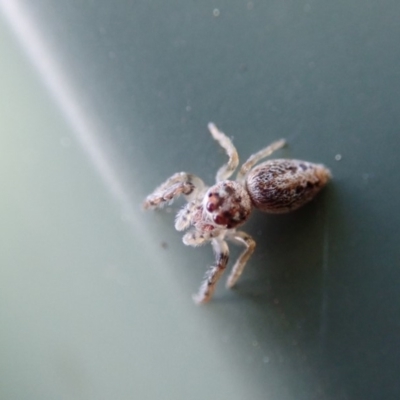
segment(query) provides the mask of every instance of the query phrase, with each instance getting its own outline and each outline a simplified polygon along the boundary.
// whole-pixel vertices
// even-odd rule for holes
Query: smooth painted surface
[[[1,26],[0,157],[1,200],[0,257],[0,396],[5,399],[244,399],[298,400],[305,399],[399,399],[400,268],[399,235],[399,118],[400,5],[395,1],[371,2],[223,1],[207,3],[180,1],[107,2],[103,1],[3,1]],[[314,202],[293,214],[278,216],[255,215],[245,227],[259,245],[236,291],[227,292],[221,284],[212,303],[198,308],[190,300],[212,258],[210,247],[191,249],[181,245],[181,235],[173,230],[173,213],[141,213],[141,199],[166,177],[179,170],[195,172],[211,183],[217,169],[225,159],[205,128],[211,120],[232,137],[242,159],[281,136],[290,142],[278,155],[326,163],[335,179]]]

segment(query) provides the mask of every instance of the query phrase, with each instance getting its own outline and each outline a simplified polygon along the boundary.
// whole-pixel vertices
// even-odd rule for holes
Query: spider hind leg
[[[258,162],[265,158],[269,156],[279,149],[280,149],[286,145],[286,141],[283,139],[274,142],[270,145],[255,153],[249,157],[244,164],[240,168],[236,180],[239,182],[244,183],[248,173]]]

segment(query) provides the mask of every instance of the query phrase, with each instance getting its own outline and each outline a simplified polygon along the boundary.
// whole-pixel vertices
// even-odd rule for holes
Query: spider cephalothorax
[[[210,241],[216,254],[216,264],[209,269],[198,293],[194,297],[195,303],[205,303],[211,299],[217,282],[225,269],[229,258],[229,251],[226,240],[244,245],[245,249],[234,265],[227,281],[227,287],[232,287],[240,276],[255,247],[255,241],[245,232],[235,230],[249,219],[253,207],[268,213],[283,213],[297,209],[314,197],[330,178],[330,171],[322,165],[298,160],[280,159],[269,160],[255,167],[260,160],[270,155],[285,144],[285,140],[280,140],[254,154],[242,165],[235,180],[227,180],[237,168],[239,161],[237,152],[230,139],[216,128],[211,122],[208,126],[212,135],[226,151],[229,157],[227,164],[223,165],[217,173],[215,186],[207,187],[200,178],[184,172],[176,173],[149,195],[144,202],[144,209],[157,208],[171,202],[180,195],[186,196],[188,202],[176,215],[175,228],[180,231],[192,227],[183,237],[184,244],[196,247]]]
[[[247,220],[251,213],[252,205],[250,197],[245,187],[241,184],[235,181],[225,180],[209,188],[203,200],[203,206],[206,211],[213,221],[214,223],[227,229],[235,228],[243,224]]]

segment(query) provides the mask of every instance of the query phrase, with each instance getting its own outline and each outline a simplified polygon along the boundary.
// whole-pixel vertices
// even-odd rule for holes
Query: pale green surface
[[[214,399],[223,400],[398,399],[400,395],[399,373],[400,342],[399,164],[398,160],[399,128],[400,2],[389,1],[300,3],[296,1],[253,2],[223,1],[208,4],[183,1],[114,2],[37,0],[12,2],[20,6],[13,26],[1,21],[0,159],[1,209],[0,272],[0,399]],[[212,304],[197,308],[190,299],[212,257],[210,247],[195,250],[183,246],[170,213],[141,213],[139,206],[145,194],[174,171],[188,169],[210,182],[224,157],[207,132],[206,125],[211,119],[233,138],[242,158],[283,135],[290,144],[280,155],[322,162],[330,167],[335,178],[324,193],[304,210],[285,216],[256,215],[244,228],[256,238],[259,246],[236,292],[227,292],[221,284]],[[30,21],[32,31],[15,39],[16,21]],[[218,19],[211,16],[214,8],[221,9]],[[37,54],[37,42],[44,48]]]

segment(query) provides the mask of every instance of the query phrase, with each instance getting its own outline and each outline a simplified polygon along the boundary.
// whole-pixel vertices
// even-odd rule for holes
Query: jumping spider
[[[192,297],[197,304],[209,302],[214,292],[216,284],[227,266],[229,251],[226,239],[246,247],[234,265],[226,286],[232,288],[242,273],[246,264],[253,252],[256,244],[253,238],[245,232],[235,230],[247,221],[253,208],[270,213],[284,213],[297,209],[313,198],[328,181],[331,176],[330,172],[325,166],[304,161],[285,159],[272,159],[254,167],[260,161],[285,145],[285,140],[280,140],[254,154],[241,166],[235,180],[228,180],[239,164],[238,154],[230,139],[213,124],[209,122],[208,127],[213,137],[229,155],[229,161],[219,169],[216,175],[216,184],[210,187],[206,186],[201,179],[194,175],[184,172],[175,173],[147,197],[143,205],[144,209],[155,209],[171,202],[180,195],[184,195],[188,203],[176,214],[175,227],[179,232],[193,226],[183,237],[183,244],[195,247],[210,242],[214,250],[216,259],[215,264],[208,270],[197,294]]]

